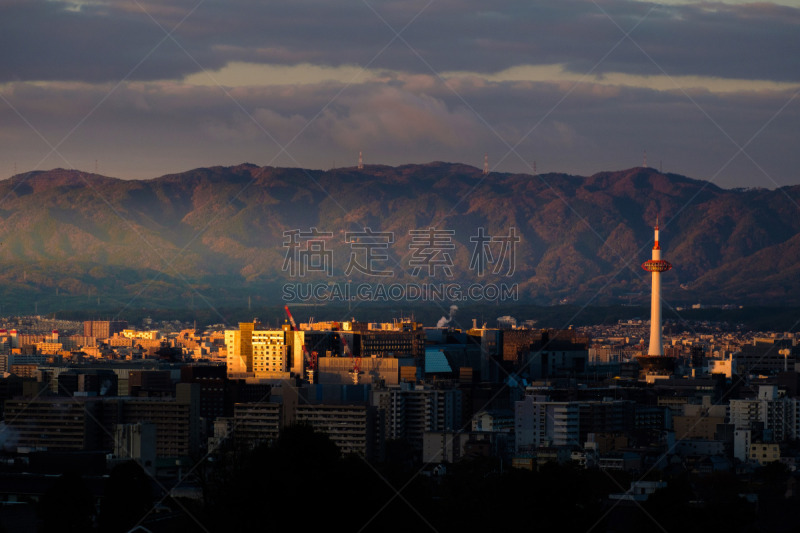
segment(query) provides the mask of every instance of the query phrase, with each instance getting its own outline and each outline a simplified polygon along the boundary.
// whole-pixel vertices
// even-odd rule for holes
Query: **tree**
[[[40,507],[40,512],[43,519],[41,531],[45,533],[52,532],[85,532],[92,528],[94,516],[94,498],[80,475],[75,472],[67,472],[57,478],[54,484],[43,496]]]
[[[101,504],[99,523],[101,531],[110,533],[128,531],[145,518],[152,508],[153,504],[153,493],[150,479],[138,463],[134,461],[128,461],[114,467],[110,474]]]

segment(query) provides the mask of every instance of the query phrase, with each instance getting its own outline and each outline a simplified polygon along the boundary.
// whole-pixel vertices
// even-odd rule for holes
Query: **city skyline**
[[[463,509],[463,497],[453,506],[447,483],[486,485],[488,478],[501,486],[538,487],[559,494],[557,482],[542,475],[570,476],[592,491],[594,506],[579,505],[582,529],[611,530],[619,518],[639,516],[648,523],[672,525],[672,514],[648,512],[648,498],[676,492],[701,517],[714,493],[702,488],[716,479],[736,487],[727,498],[747,511],[740,520],[749,525],[791,521],[799,496],[779,491],[778,506],[742,506],[754,500],[765,501],[788,480],[799,457],[797,422],[800,411],[797,334],[726,330],[707,322],[669,333],[664,355],[676,361],[674,374],[642,372],[632,357],[642,351],[647,324],[633,320],[573,329],[485,328],[460,329],[426,327],[411,320],[391,323],[316,321],[271,331],[254,322],[199,331],[187,323],[143,321],[144,330],[108,321],[65,322],[65,334],[47,331],[54,322],[31,317],[26,327],[46,325],[44,335],[0,330],[0,365],[8,369],[3,396],[3,494],[17,500],[11,531],[33,531],[38,513],[29,495],[42,497],[45,518],[53,516],[47,495],[90,483],[96,488],[80,497],[87,502],[60,522],[107,520],[119,466],[126,465],[150,484],[137,489],[141,502],[118,520],[131,525],[157,522],[188,531],[180,522],[195,524],[204,531],[216,522],[238,529],[232,518],[263,520],[257,512],[230,513],[228,493],[260,496],[257,476],[215,475],[239,464],[251,471],[268,461],[276,466],[263,469],[284,484],[341,477],[320,474],[319,464],[341,464],[355,481],[353,487],[374,495],[368,507],[362,500],[350,520],[385,527],[393,492],[378,493],[370,487],[396,487],[396,482],[379,475],[385,467],[403,468],[413,482],[430,490],[411,490],[418,497],[403,501],[434,531],[448,531],[463,512],[443,517],[441,509]],[[479,497],[492,520],[476,530],[519,523],[514,499]],[[312,361],[297,351],[319,350],[318,371],[304,381],[301,368]],[[547,506],[539,519],[563,525],[565,513]],[[51,459],[29,474],[27,457]],[[71,479],[65,471],[76,463],[88,466]],[[624,483],[607,483],[618,474],[625,475]],[[161,497],[180,487],[180,497]],[[680,523],[695,524],[696,518],[684,516]],[[752,499],[741,499],[742,490],[751,490]],[[298,469],[310,462],[316,467],[306,472]],[[239,358],[247,367],[230,366]],[[403,442],[401,455],[392,442]]]
[[[346,522],[362,530],[486,531],[520,525],[583,531],[772,530],[800,520],[797,466],[800,462],[800,179],[795,141],[800,108],[800,5],[797,1],[585,0],[483,3],[424,0],[340,3],[228,0],[7,0],[0,7],[0,279],[0,527],[3,531],[254,530],[271,521],[289,522],[302,494],[300,530],[328,527],[343,515],[342,499],[306,495],[311,485],[359,496]]]
[[[649,166],[730,187],[775,187],[800,183],[795,169],[800,162],[792,144],[798,111],[796,100],[800,81],[789,60],[800,47],[800,10],[789,2],[654,3],[631,1],[501,4],[489,11],[480,6],[434,2],[374,4],[365,2],[346,7],[320,4],[218,5],[205,2],[129,3],[89,1],[11,2],[2,7],[4,57],[0,62],[0,179],[30,170],[71,167],[120,178],[151,178],[196,167],[242,163],[323,169],[356,165],[360,150],[366,163],[394,165],[442,160],[481,166],[486,153],[492,172],[527,172],[561,172],[584,175],[643,164],[645,150]]]

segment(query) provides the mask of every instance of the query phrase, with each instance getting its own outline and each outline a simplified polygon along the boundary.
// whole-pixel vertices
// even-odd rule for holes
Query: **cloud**
[[[501,171],[527,171],[535,158],[540,170],[586,174],[640,164],[642,149],[670,170],[701,178],[716,176],[723,185],[746,185],[749,179],[783,184],[795,180],[798,157],[793,148],[800,72],[789,63],[800,51],[800,9],[774,4],[658,4],[640,1],[492,3],[453,0],[334,4],[313,0],[262,2],[231,0],[227,2],[90,0],[63,2],[8,0],[0,8],[0,170],[70,166],[92,168],[99,159],[101,172],[122,177],[150,177],[194,167],[242,162],[320,168],[353,163],[361,149],[367,161],[395,164],[436,160],[460,161],[480,166],[485,152]],[[753,137],[746,156],[736,151]],[[55,155],[42,137],[59,148]]]
[[[800,158],[792,149],[800,108],[792,102],[759,134],[759,129],[795,94],[790,90],[766,90],[744,93],[699,91],[692,93],[696,106],[683,93],[583,82],[492,81],[472,75],[443,80],[433,75],[391,73],[384,78],[351,85],[334,81],[288,85],[246,86],[225,89],[169,81],[124,83],[107,96],[114,84],[58,83],[9,83],[0,88],[13,109],[0,104],[0,163],[9,175],[16,161],[20,169],[72,166],[91,170],[98,158],[101,172],[123,178],[145,178],[202,166],[249,163],[320,168],[355,164],[358,151],[364,152],[367,163],[399,164],[437,160],[461,161],[480,167],[486,152],[497,171],[528,172],[535,159],[539,170],[584,174],[639,165],[643,148],[654,166],[662,160],[665,170],[708,179],[725,166],[717,184],[740,187],[755,179],[762,186],[782,185],[793,179]],[[69,135],[58,151],[67,161],[55,156],[41,162],[50,149],[16,114],[24,116],[52,145]],[[728,164],[737,151],[728,134],[741,146],[758,133],[746,150],[770,175],[766,177],[742,154]],[[73,127],[88,116],[71,135]]]
[[[370,91],[358,90],[358,96],[350,94],[339,100],[335,110],[329,108],[324,111],[318,122],[320,129],[324,130],[323,135],[333,139],[341,147],[355,150],[377,138],[392,144],[400,150],[418,149],[426,145],[433,145],[447,148],[472,146],[477,140],[476,132],[483,129],[475,117],[469,110],[457,107],[451,108],[441,99],[428,94],[412,92],[403,87],[393,87],[379,86]]]
[[[800,55],[800,8],[763,3],[738,5],[711,3],[669,5],[626,0],[611,0],[607,2],[498,2],[488,11],[484,2],[409,2],[333,4],[319,0],[260,2],[237,0],[197,3],[184,0],[147,1],[59,2],[15,0],[0,5],[0,80],[63,80],[98,81],[177,79],[241,62],[292,66],[303,63],[323,68],[349,65],[416,73],[458,71],[491,74],[521,66],[560,65],[574,73],[691,76],[800,82],[800,71],[787,67],[785,58]],[[399,38],[393,32],[403,30]],[[170,39],[165,32],[174,31]]]

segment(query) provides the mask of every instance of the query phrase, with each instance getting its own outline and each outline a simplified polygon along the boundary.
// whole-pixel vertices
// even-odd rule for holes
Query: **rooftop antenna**
[[[488,175],[489,173],[489,167],[488,158],[488,154],[485,154],[483,170],[483,175]]]
[[[95,174],[97,174],[98,170],[98,161],[99,160],[95,159]]]
[[[647,154],[645,149],[643,152],[643,167],[646,168],[648,167],[647,162]]]
[[[358,170],[363,170],[363,158],[361,150],[359,153],[358,163],[358,167],[357,165]]]

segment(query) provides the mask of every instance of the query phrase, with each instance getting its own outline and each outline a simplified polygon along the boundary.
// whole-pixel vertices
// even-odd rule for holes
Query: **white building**
[[[579,404],[571,402],[559,402],[549,401],[546,396],[536,395],[527,395],[523,400],[515,402],[515,414],[516,448],[517,453],[524,450],[543,446],[573,446],[579,444]]]
[[[793,399],[778,396],[778,387],[771,385],[760,385],[757,398],[748,399],[732,399],[729,403],[729,420],[736,430],[753,430],[756,423],[762,423],[765,431],[765,436],[769,435],[771,441],[778,442],[798,438],[797,431],[797,402]]]
[[[725,359],[712,359],[707,361],[707,374],[724,374],[726,378],[731,378],[735,373],[735,366],[732,358]]]

